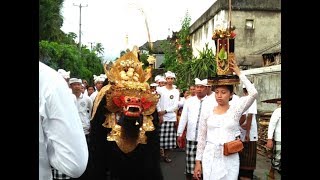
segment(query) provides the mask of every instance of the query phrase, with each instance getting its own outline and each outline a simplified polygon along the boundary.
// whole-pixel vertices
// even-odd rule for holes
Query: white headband
[[[165,78],[164,77],[160,77],[158,80],[158,82],[166,82]]]
[[[73,83],[78,83],[82,84],[82,80],[77,78],[71,78],[69,81],[69,85]]]
[[[155,81],[158,81],[162,76],[161,75],[157,75],[155,78]]]
[[[176,78],[175,73],[174,73],[170,71],[169,71],[165,73],[165,76],[166,78],[171,77]]]
[[[199,85],[208,86],[208,84],[207,79],[200,80],[199,78],[195,78],[195,85]]]

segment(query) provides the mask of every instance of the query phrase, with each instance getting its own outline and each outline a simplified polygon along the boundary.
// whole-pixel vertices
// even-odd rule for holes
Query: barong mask
[[[139,117],[143,109],[149,109],[152,103],[151,102],[146,100],[146,98],[142,97],[142,98],[130,96],[126,96],[122,95],[119,97],[115,97],[114,96],[113,101],[118,107],[122,107],[123,109],[124,115],[130,117]]]
[[[98,99],[95,100],[95,104],[101,101],[103,94],[106,96],[106,108],[110,111],[106,115],[105,121],[102,125],[107,128],[113,128],[107,137],[107,141],[115,141],[120,149],[125,153],[128,153],[134,150],[139,143],[144,144],[148,143],[145,134],[146,131],[153,131],[155,128],[152,122],[153,118],[152,115],[156,109],[156,105],[160,96],[151,93],[150,87],[147,81],[151,76],[151,69],[149,68],[143,71],[142,64],[132,52],[128,52],[118,59],[114,63],[109,71],[105,69],[109,82],[107,86],[103,87],[97,96]],[[132,119],[136,119],[135,127],[131,128],[139,128],[137,138],[133,141],[125,137],[126,132],[119,122],[116,117],[124,117],[122,121],[132,121]],[[95,112],[95,107],[94,105],[93,116]]]

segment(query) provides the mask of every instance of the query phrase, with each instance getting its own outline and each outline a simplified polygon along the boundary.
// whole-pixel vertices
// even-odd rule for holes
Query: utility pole
[[[92,44],[96,43],[94,42],[89,42],[91,46],[91,52],[93,48]]]
[[[88,5],[82,6],[80,2],[80,5],[73,4],[74,6],[78,6],[80,10],[80,14],[79,27],[79,48],[81,51],[81,8],[84,7],[88,7]]]

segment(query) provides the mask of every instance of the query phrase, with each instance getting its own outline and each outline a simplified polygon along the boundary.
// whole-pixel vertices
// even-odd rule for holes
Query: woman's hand
[[[200,161],[196,161],[195,168],[194,169],[193,178],[199,180],[201,179],[202,169],[201,170],[201,165]]]
[[[232,71],[236,73],[237,77],[238,76],[240,75],[240,71],[239,66],[238,68],[236,61],[235,63],[235,59],[231,59],[230,64],[229,62],[229,67]]]

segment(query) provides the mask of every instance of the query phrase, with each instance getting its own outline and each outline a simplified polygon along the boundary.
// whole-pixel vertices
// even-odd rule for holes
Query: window
[[[245,29],[254,29],[254,20],[252,19],[246,19],[245,25]]]

